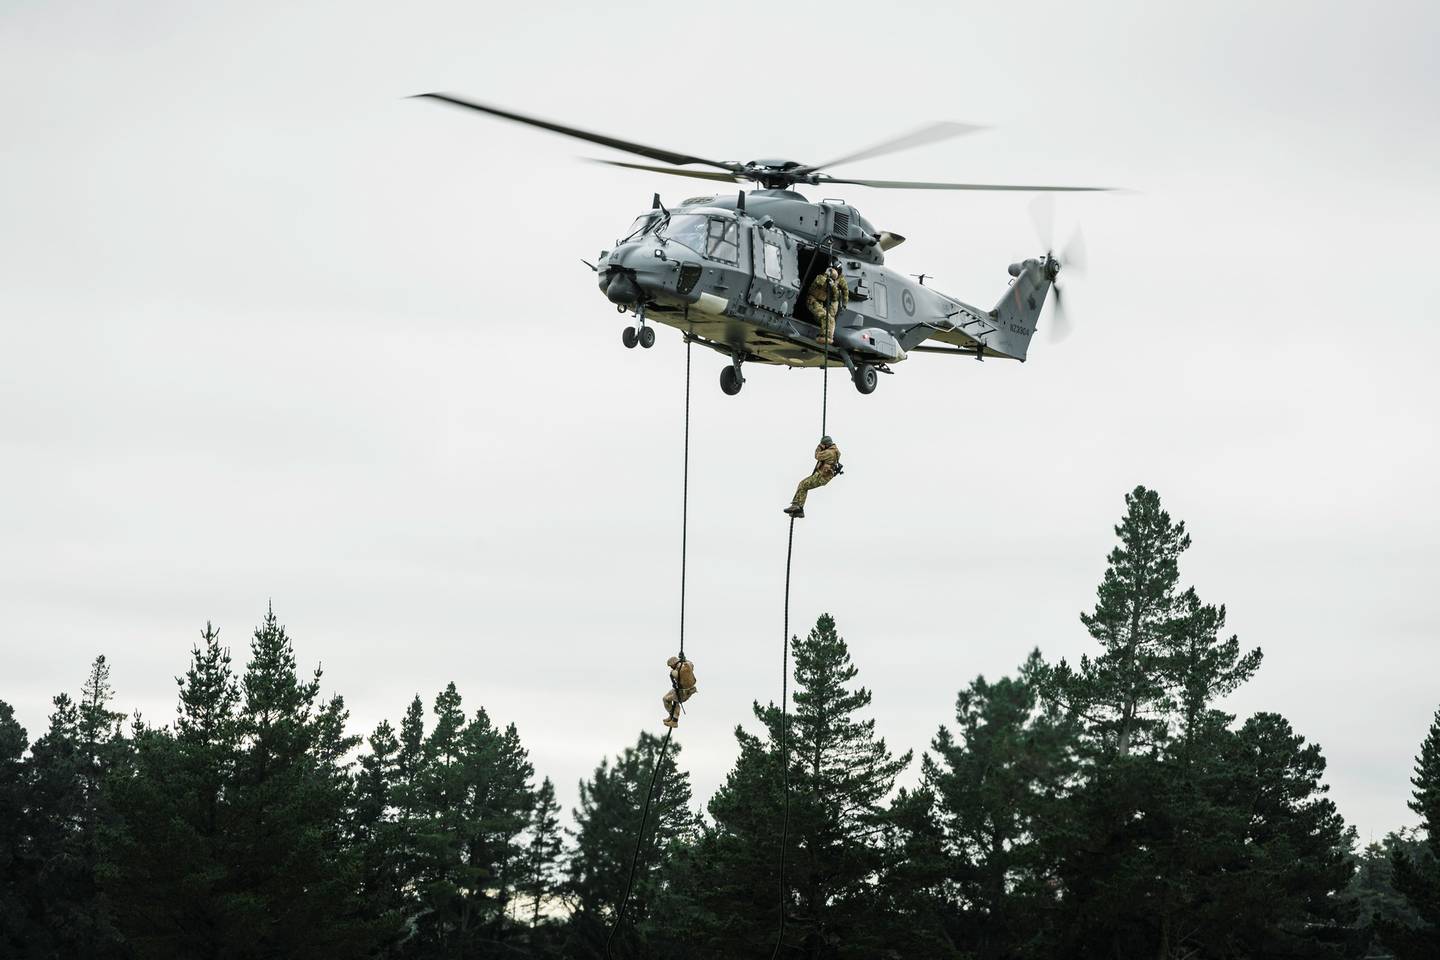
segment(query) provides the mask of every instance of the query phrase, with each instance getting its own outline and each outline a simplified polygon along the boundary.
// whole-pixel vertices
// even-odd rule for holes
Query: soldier
[[[836,266],[832,265],[814,278],[807,291],[807,306],[812,316],[821,328],[819,342],[827,345],[832,342],[838,312],[848,304],[848,287],[842,272]]]
[[[829,435],[822,437],[815,451],[814,456],[817,462],[812,474],[801,481],[797,487],[792,503],[783,511],[793,518],[803,518],[805,514],[803,508],[809,491],[827,484],[841,471],[840,452]]]
[[[697,690],[693,663],[673,655],[666,661],[670,671],[672,689],[667,692],[661,700],[667,714],[663,722],[665,726],[672,728],[678,726],[681,704],[688,700]]]

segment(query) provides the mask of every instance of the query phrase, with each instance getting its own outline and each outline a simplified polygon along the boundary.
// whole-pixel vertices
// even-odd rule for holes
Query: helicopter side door
[[[781,230],[757,225],[754,229],[752,243],[752,280],[749,297],[750,304],[780,317],[788,315],[793,307],[799,292],[797,253],[794,241]]]

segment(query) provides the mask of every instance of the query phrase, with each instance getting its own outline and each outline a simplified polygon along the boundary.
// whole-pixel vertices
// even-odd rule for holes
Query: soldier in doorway
[[[828,345],[833,341],[836,319],[840,310],[848,304],[848,286],[843,274],[838,267],[832,264],[812,281],[807,292],[807,307],[820,328],[819,342]]]

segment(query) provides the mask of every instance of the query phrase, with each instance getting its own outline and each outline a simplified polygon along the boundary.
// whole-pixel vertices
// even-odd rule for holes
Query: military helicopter
[[[884,255],[906,238],[874,227],[855,207],[840,201],[810,202],[792,187],[843,184],[892,189],[1034,191],[1102,191],[1105,187],[927,182],[840,178],[821,171],[836,165],[890,153],[981,129],[967,124],[938,123],[815,166],[788,160],[717,161],[640,144],[527,116],[442,93],[417,95],[645,157],[669,166],[600,159],[611,166],[730,183],[756,182],[762,189],[693,197],[667,209],[655,193],[650,210],[636,218],[627,235],[589,266],[597,275],[600,290],[618,310],[637,319],[621,333],[624,346],[650,348],[656,339],[652,321],[679,329],[687,338],[730,358],[719,374],[722,392],[736,395],[746,381],[741,368],[749,362],[793,367],[844,366],[861,394],[873,393],[881,374],[913,353],[940,353],[984,359],[992,357],[1024,361],[1048,294],[1054,287],[1057,327],[1063,323],[1061,288],[1055,283],[1063,260],[1052,251],[1009,265],[1010,287],[991,310],[972,306],[885,266]],[[831,345],[819,342],[820,328],[805,306],[806,292],[814,278],[833,264],[843,272],[849,291],[849,307],[839,312]],[[1066,263],[1080,255],[1066,248]]]

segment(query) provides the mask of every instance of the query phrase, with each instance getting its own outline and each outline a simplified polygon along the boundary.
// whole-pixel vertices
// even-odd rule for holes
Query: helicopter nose
[[[630,305],[639,302],[642,294],[639,286],[633,274],[622,270],[613,270],[604,286],[604,292],[610,301],[618,305]]]

